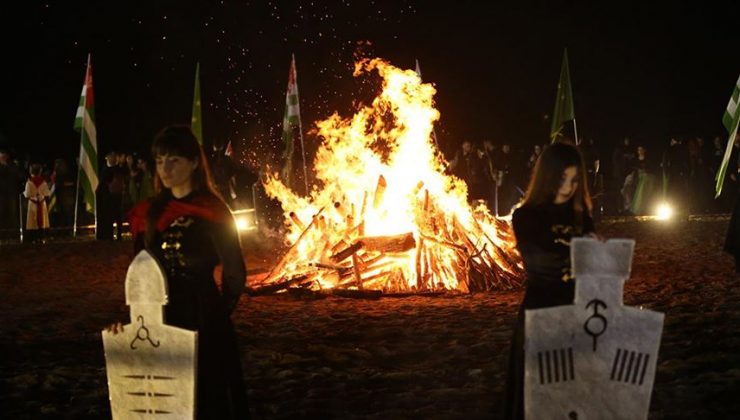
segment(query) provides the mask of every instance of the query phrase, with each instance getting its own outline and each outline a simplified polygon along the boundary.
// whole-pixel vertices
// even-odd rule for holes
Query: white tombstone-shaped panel
[[[620,419],[631,420],[647,418],[664,318],[662,313],[623,306],[623,285],[630,275],[634,240],[615,239],[604,242],[585,238],[574,238],[571,242],[572,275],[576,278],[574,304],[525,311],[525,418],[530,419]]]
[[[116,419],[141,419],[145,418],[180,419],[193,419],[195,411],[195,397],[197,341],[197,332],[170,326],[163,323],[163,307],[167,302],[167,290],[165,277],[157,261],[146,251],[141,251],[134,259],[128,269],[125,288],[126,292],[126,302],[130,307],[131,323],[124,325],[123,332],[115,335],[107,331],[102,332],[112,417]]]

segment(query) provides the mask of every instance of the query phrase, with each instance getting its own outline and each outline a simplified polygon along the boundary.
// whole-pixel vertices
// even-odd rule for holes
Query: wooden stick
[[[335,262],[340,262],[344,260],[354,254],[363,247],[363,242],[357,241],[348,247],[337,253],[336,253],[329,258]]]
[[[386,188],[387,188],[387,184],[386,180],[382,174],[380,174],[378,180],[374,196],[373,203],[373,208],[376,209],[379,207],[382,202]]]
[[[289,248],[279,262],[277,263],[266,277],[263,283],[270,282],[267,280],[272,280],[275,273],[279,273],[283,268],[287,262],[290,255],[292,257],[297,245],[305,237],[307,232],[314,226],[317,220],[317,216],[323,212],[324,208],[323,206],[317,213],[314,217],[309,225],[305,228],[301,234],[297,239]]]
[[[300,220],[295,212],[291,211],[289,214],[289,216],[295,225],[303,232],[306,228],[305,224]]]
[[[362,269],[360,266],[356,253],[352,253],[353,271],[356,284],[357,288],[361,290],[363,289],[363,284],[362,279],[360,275]]]

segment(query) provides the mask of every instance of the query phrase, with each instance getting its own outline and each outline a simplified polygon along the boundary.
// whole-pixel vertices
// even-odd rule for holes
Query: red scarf
[[[43,176],[41,175],[34,175],[29,178],[29,180],[36,186],[37,190],[41,185],[41,184],[45,182],[45,180]]]
[[[169,200],[164,209],[156,224],[157,231],[162,232],[175,220],[180,217],[187,216],[191,216],[204,219],[218,223],[227,223],[234,220],[225,204],[215,197],[209,194],[199,194],[186,201],[181,201],[174,199]],[[147,218],[151,205],[151,200],[147,200],[140,203],[129,212],[128,216],[130,228],[135,241],[139,234],[146,232],[147,226]]]

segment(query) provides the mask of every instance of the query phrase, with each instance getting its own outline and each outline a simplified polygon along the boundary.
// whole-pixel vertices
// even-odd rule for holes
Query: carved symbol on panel
[[[141,324],[137,331],[136,336],[132,341],[130,345],[130,349],[136,350],[135,343],[140,340],[143,341],[147,341],[155,348],[160,346],[160,342],[158,339],[156,343],[149,337],[149,330],[144,324],[144,319],[142,315],[138,315],[137,319]]]
[[[618,348],[613,363],[610,379],[616,381],[640,385],[643,384],[650,356],[650,354],[631,351],[624,349]]]
[[[584,329],[588,335],[592,336],[593,340],[593,352],[597,350],[597,338],[607,330],[607,319],[598,312],[600,306],[605,310],[607,306],[603,301],[596,299],[592,299],[586,306],[586,310],[593,305],[593,314],[588,318],[584,324]]]
[[[573,356],[573,348],[559,349],[537,352],[540,384],[547,384],[555,382],[563,382],[575,379]]]

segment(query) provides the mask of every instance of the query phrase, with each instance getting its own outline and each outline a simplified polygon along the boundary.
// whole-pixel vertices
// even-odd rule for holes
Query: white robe
[[[45,181],[38,188],[31,180],[27,180],[25,188],[24,195],[29,200],[28,203],[26,227],[29,230],[33,230],[41,228],[50,228],[49,220],[46,201],[45,199],[51,195],[50,189]],[[41,226],[39,226],[38,219],[38,212],[41,211]]]

